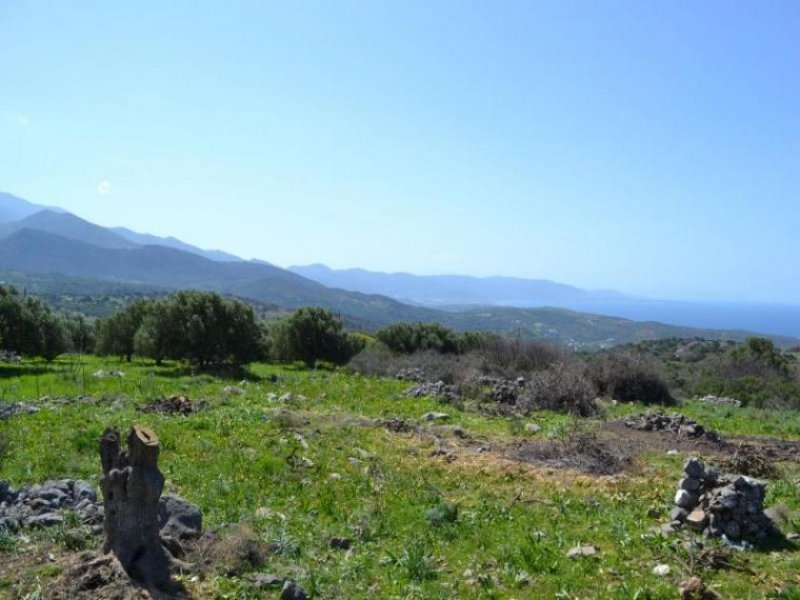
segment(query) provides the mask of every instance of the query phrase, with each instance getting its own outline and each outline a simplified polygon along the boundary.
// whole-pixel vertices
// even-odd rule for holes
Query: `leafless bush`
[[[566,358],[566,351],[560,347],[540,341],[529,341],[518,339],[510,339],[498,336],[490,336],[481,342],[478,351],[481,357],[481,367],[484,372],[510,378],[521,374],[544,370],[558,362],[563,362]]]
[[[433,382],[441,381],[447,384],[456,385],[466,381],[479,372],[480,361],[478,356],[474,353],[460,355],[450,354],[441,354],[432,350],[409,354],[394,354],[381,344],[376,343],[366,348],[351,360],[348,367],[351,371],[366,375],[374,375],[393,378],[399,373],[418,369],[425,381]]]
[[[549,366],[545,371],[534,372],[526,383],[526,390],[517,403],[518,410],[526,414],[537,409],[545,409],[582,416],[590,416],[598,413],[598,407],[594,401],[596,391],[590,380],[584,374],[582,365],[577,362],[559,362]]]

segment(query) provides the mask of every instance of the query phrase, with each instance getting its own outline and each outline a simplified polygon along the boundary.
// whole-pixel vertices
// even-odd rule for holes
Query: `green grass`
[[[451,422],[496,448],[526,436],[511,419],[462,412],[429,398],[412,399],[401,396],[408,383],[355,376],[339,371],[309,371],[289,366],[255,365],[245,381],[179,372],[174,365],[128,364],[85,356],[82,365],[67,357],[51,365],[40,363],[0,367],[0,397],[4,401],[89,397],[0,422],[0,435],[8,449],[0,464],[1,477],[18,486],[58,477],[81,477],[98,483],[97,441],[107,425],[125,429],[135,422],[154,428],[162,443],[160,463],[169,489],[200,505],[207,528],[226,532],[244,521],[265,542],[275,542],[278,549],[262,570],[293,578],[319,597],[376,598],[675,598],[677,581],[694,572],[729,598],[760,598],[775,588],[799,584],[800,554],[793,552],[735,554],[731,560],[744,570],[703,571],[677,538],[664,538],[650,531],[666,518],[683,458],[666,455],[628,475],[599,480],[499,461],[453,461],[431,456],[432,440],[360,425],[357,417],[417,419],[430,410],[449,413]],[[740,411],[691,403],[679,409],[721,432],[797,437],[798,414]],[[180,394],[210,403],[207,409],[185,417],[142,413],[135,409],[152,398]],[[219,575],[197,584],[204,595],[221,598],[259,598],[264,592],[251,587],[246,573],[235,577]],[[784,502],[795,512],[800,506],[795,469],[769,486],[770,502]],[[0,598],[5,593],[3,563],[27,551],[14,539],[0,536]],[[544,412],[534,418],[544,428],[538,437],[554,436],[567,428],[570,418]],[[60,531],[39,532],[34,540],[53,542],[64,551],[79,543]],[[594,544],[601,550],[597,558],[566,559],[566,554],[576,544]],[[329,548],[328,540],[336,535],[354,540],[349,553]],[[99,369],[125,371],[124,379],[98,379],[91,375]],[[641,411],[642,406],[608,407],[611,417]],[[673,569],[667,578],[652,574],[653,566],[664,561]],[[226,395],[223,390],[232,384],[243,389],[242,395]],[[292,393],[287,402],[270,399]]]

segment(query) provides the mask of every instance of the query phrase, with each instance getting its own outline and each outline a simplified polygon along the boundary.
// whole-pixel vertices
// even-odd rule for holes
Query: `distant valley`
[[[700,321],[693,327],[665,324],[651,315],[635,321],[620,313],[620,308],[642,306],[642,301],[613,291],[590,291],[551,281],[496,277],[484,279],[460,276],[423,276],[374,273],[362,270],[335,271],[321,265],[283,269],[261,260],[246,261],[224,251],[202,249],[171,237],[163,238],[118,227],[104,228],[58,208],[36,205],[7,194],[0,194],[0,281],[11,283],[44,297],[57,306],[96,315],[115,303],[107,300],[157,294],[180,288],[212,290],[255,301],[262,312],[291,310],[304,305],[323,306],[341,315],[350,326],[369,331],[396,321],[440,322],[457,330],[491,331],[546,339],[584,349],[664,337],[698,337],[742,340],[750,334],[736,323],[715,329]],[[790,329],[753,329],[769,333],[782,347],[800,344],[798,338],[779,334],[800,333]],[[599,316],[606,309],[612,316]]]

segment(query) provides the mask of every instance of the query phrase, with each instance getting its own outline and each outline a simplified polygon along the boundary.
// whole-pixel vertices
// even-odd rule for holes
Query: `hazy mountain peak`
[[[44,210],[49,210],[55,212],[65,212],[61,209],[32,203],[8,193],[0,192],[0,223],[6,223],[18,221]]]

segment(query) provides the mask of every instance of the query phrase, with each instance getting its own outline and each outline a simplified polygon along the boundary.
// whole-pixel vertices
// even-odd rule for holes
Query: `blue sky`
[[[533,277],[665,298],[800,302],[800,69],[800,5],[796,2],[595,2],[245,2],[112,2],[6,0],[0,4],[0,189],[36,202],[59,205],[102,225],[120,225],[287,265],[321,262],[337,267],[359,266],[377,270]]]

